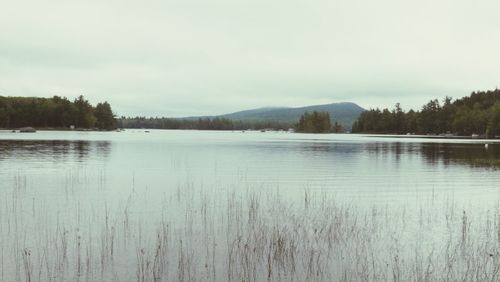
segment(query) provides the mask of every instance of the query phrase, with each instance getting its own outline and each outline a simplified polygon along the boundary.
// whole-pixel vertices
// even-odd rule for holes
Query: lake
[[[464,248],[465,236],[469,236],[470,260],[482,262],[479,249],[496,255],[484,255],[485,262],[469,272],[456,270],[471,261],[454,260],[456,267],[448,272],[448,279],[468,277],[474,271],[486,273],[488,280],[496,277],[498,243],[496,239],[500,181],[500,144],[490,140],[459,140],[347,134],[299,134],[287,132],[132,130],[121,132],[73,132],[41,131],[31,134],[0,132],[0,188],[2,192],[0,215],[1,281],[51,280],[124,281],[263,280],[343,280],[359,280],[367,274],[373,280],[394,279],[396,269],[401,281],[427,275],[434,277],[446,267],[446,255],[451,246]],[[332,231],[317,232],[334,223],[338,230],[359,230],[355,238],[342,233],[337,234],[343,248],[336,249]],[[353,251],[353,245],[358,254],[337,260],[332,257],[335,252]],[[318,255],[325,247],[327,241],[332,253]],[[448,251],[441,245],[444,237],[448,243]],[[385,255],[376,259],[377,249]],[[408,258],[404,263],[395,258]],[[426,237],[426,243],[417,243]],[[265,253],[272,249],[273,256]]]

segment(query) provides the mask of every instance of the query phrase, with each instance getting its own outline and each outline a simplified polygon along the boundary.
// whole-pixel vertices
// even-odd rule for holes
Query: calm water
[[[418,279],[414,270],[422,264],[436,265],[437,269],[467,269],[473,256],[481,272],[493,273],[500,260],[481,261],[500,251],[500,237],[496,238],[497,218],[500,213],[500,144],[491,144],[486,148],[482,140],[447,140],[335,134],[315,135],[274,132],[236,132],[128,130],[124,132],[39,132],[32,134],[0,132],[0,281],[28,281],[29,274],[37,281],[153,281],[155,268],[151,265],[160,265],[163,281],[190,281],[184,275],[212,281],[233,280],[227,276],[233,274],[236,280],[262,280],[267,277],[266,252],[272,252],[276,236],[289,243],[284,249],[295,252],[297,281],[310,280],[308,264],[310,254],[320,254],[328,248],[333,254],[316,258],[314,266],[324,270],[316,281],[339,281],[339,273],[349,272],[354,282],[364,273],[379,275],[378,281],[386,281],[397,268],[409,280]],[[278,261],[274,264],[276,280],[291,272]],[[448,264],[450,249],[465,254],[466,260],[454,260]],[[344,240],[333,249],[330,240],[335,233]],[[233,249],[240,255],[236,258],[229,255]],[[398,257],[409,263],[400,266]],[[460,271],[450,277],[464,277]],[[253,253],[246,247],[250,245],[255,247]],[[239,267],[230,267],[232,259]]]
[[[460,140],[406,139],[356,135],[318,135],[266,132],[152,131],[148,133],[141,130],[129,130],[125,132],[39,132],[33,134],[24,134],[5,132],[0,133],[0,182],[4,188],[12,186],[19,176],[25,178],[30,187],[36,188],[36,193],[57,197],[61,195],[61,182],[74,181],[79,177],[85,180],[91,196],[101,197],[106,196],[117,197],[136,188],[145,188],[159,192],[176,188],[183,183],[214,189],[235,186],[257,189],[278,189],[287,193],[301,193],[306,189],[327,191],[349,199],[373,201],[413,200],[415,196],[424,196],[444,192],[469,198],[497,199],[500,180],[500,145],[491,143],[487,149],[481,140]]]

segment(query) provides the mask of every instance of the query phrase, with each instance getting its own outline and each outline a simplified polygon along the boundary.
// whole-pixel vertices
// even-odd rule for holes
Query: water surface
[[[34,134],[0,132],[0,179],[4,187],[9,187],[17,175],[22,175],[35,182],[39,193],[59,194],[58,180],[72,174],[85,174],[90,182],[101,178],[99,185],[106,187],[106,194],[119,195],[135,186],[159,191],[173,189],[183,182],[206,187],[249,186],[253,189],[280,189],[287,193],[302,193],[303,189],[319,189],[350,198],[361,198],[367,201],[389,201],[444,191],[463,196],[472,197],[496,198],[499,180],[500,144],[490,144],[486,149],[483,140],[442,140],[418,138],[408,139],[373,136],[338,134],[313,135],[278,132],[236,132],[152,130],[148,133],[143,130],[130,130],[123,132],[38,132]]]
[[[229,280],[280,280],[291,275],[297,280],[336,281],[348,275],[352,281],[373,277],[378,281],[386,281],[395,273],[410,281],[429,275],[437,280],[468,280],[468,268],[473,260],[474,270],[493,281],[500,264],[500,250],[498,234],[500,145],[487,140],[457,140],[338,134],[313,135],[278,132],[237,132],[150,130],[128,130],[124,132],[64,132],[44,131],[31,134],[0,132],[0,281],[26,281],[30,275],[35,281],[187,281],[191,278],[214,281]],[[444,270],[427,273],[431,266]],[[459,258],[450,261],[450,252]]]

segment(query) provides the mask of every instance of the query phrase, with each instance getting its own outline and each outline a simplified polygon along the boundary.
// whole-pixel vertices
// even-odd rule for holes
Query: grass
[[[108,198],[87,201],[78,193],[78,189],[89,185],[90,180],[80,181],[74,176],[66,176],[63,191],[67,191],[58,203],[49,203],[44,196],[32,197],[29,179],[18,174],[7,192],[0,209],[0,281],[270,281],[500,281],[500,210],[496,204],[482,208],[462,206],[448,197],[412,206],[347,204],[324,192],[306,190],[298,196],[285,195],[282,190],[267,190],[236,187],[216,190],[187,183],[161,195],[136,187],[125,198],[113,202]],[[99,179],[99,189],[105,189],[105,180]]]

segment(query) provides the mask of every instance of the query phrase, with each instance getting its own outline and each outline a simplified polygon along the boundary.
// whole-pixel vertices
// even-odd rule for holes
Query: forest
[[[295,125],[286,122],[266,121],[238,120],[232,120],[224,117],[204,118],[161,118],[157,117],[153,118],[139,117],[121,117],[118,121],[118,127],[123,128],[138,128],[161,129],[185,129],[208,130],[245,130],[249,129],[254,130],[270,129],[277,130],[287,130]]]
[[[28,126],[38,128],[53,128],[60,129],[74,127],[78,129],[88,129],[111,130],[116,128],[116,120],[112,111],[110,104],[106,102],[98,103],[94,108],[82,95],[72,101],[69,100],[65,97],[54,96],[50,98],[26,97],[8,97],[0,96],[0,128],[6,128],[10,129],[24,127]]]
[[[223,117],[185,118],[171,118],[121,117],[118,121],[118,127],[123,128],[138,128],[161,129],[184,129],[207,130],[262,130],[266,129],[273,130],[288,130],[292,128],[298,132],[313,133],[344,132],[343,127],[336,122],[332,126],[328,112],[317,112],[315,111],[311,113],[307,112],[302,115],[298,123],[292,123],[279,121],[251,120],[234,120]]]
[[[345,130],[336,122],[332,125],[329,113],[327,112],[322,112],[314,111],[312,112],[305,112],[300,118],[299,122],[296,126],[296,131],[303,133],[337,133],[342,132]]]
[[[469,96],[458,99],[453,101],[451,97],[447,97],[441,102],[436,99],[430,101],[426,104],[418,111],[410,110],[406,112],[402,110],[401,106],[398,102],[393,109],[373,109],[363,112],[353,125],[352,132],[357,133],[407,134],[450,134],[458,136],[470,136],[474,134],[485,137],[492,138],[499,137],[500,133],[500,89],[474,92]]]

